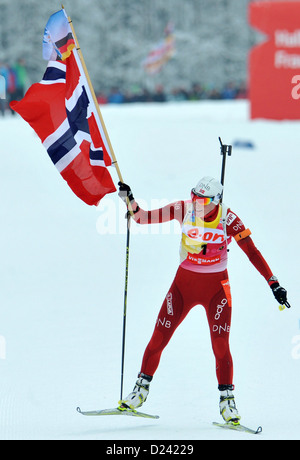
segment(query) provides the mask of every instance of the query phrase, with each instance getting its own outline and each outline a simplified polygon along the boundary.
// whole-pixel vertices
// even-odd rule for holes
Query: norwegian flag
[[[38,135],[54,165],[76,195],[88,205],[97,205],[105,195],[117,191],[106,166],[112,165],[112,158],[104,128],[98,115],[76,48],[71,46],[64,61],[60,60],[62,56],[58,54],[58,60],[49,61],[46,71],[41,81],[32,85],[21,101],[14,101],[9,105],[26,120]],[[68,43],[73,42],[68,29]],[[64,43],[64,40],[60,39],[60,43]]]

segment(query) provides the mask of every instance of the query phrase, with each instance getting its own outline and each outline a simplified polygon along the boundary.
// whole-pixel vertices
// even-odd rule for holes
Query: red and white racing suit
[[[176,219],[182,225],[182,233],[180,253],[180,264],[173,282],[164,300],[157,319],[152,337],[145,350],[141,368],[141,372],[152,377],[158,366],[162,352],[168,343],[176,329],[193,307],[200,304],[205,308],[209,326],[212,346],[216,362],[216,372],[219,385],[232,384],[233,376],[233,366],[229,343],[232,303],[227,268],[228,245],[233,237],[256,268],[268,282],[272,274],[270,268],[261,254],[255,246],[250,236],[251,233],[235,213],[223,205],[216,206],[213,211],[202,219],[195,216],[192,201],[179,201],[153,211],[145,211],[141,209],[134,214],[134,220],[141,224],[162,223]],[[138,205],[134,202],[132,206],[134,211]]]

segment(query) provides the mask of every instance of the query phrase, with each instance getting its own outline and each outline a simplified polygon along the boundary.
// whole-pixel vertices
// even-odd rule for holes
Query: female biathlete
[[[191,192],[191,200],[172,203],[160,209],[149,211],[142,210],[135,201],[130,186],[119,181],[119,195],[126,202],[130,201],[134,220],[140,224],[162,223],[175,219],[181,224],[182,232],[180,254],[180,264],[173,282],[165,298],[157,319],[152,337],[145,350],[138,378],[132,392],[125,398],[120,401],[120,407],[134,409],[138,408],[145,402],[149,392],[150,383],[158,367],[161,355],[176,329],[193,307],[200,304],[205,308],[210,330],[212,347],[216,362],[216,372],[220,394],[220,413],[226,422],[239,423],[240,418],[233,395],[233,364],[229,344],[232,302],[227,269],[228,246],[233,237],[254,266],[269,284],[277,301],[281,304],[287,303],[287,291],[282,288],[262,255],[253,243],[250,230],[246,228],[236,213],[221,203],[223,185],[214,178],[207,176],[202,178]]]

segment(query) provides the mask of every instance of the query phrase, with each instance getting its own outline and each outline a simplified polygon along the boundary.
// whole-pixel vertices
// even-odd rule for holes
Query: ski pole
[[[221,148],[221,154],[223,158],[222,161],[221,179],[221,183],[224,187],[225,174],[226,160],[227,155],[230,156],[231,156],[232,150],[232,146],[223,144],[221,139],[219,136],[219,140]],[[222,200],[223,196],[221,199],[221,203],[222,201]]]
[[[221,154],[223,158],[222,161],[221,180],[221,184],[224,186],[226,159],[227,155],[231,157],[232,151],[232,146],[223,144],[221,139],[219,136],[219,140],[221,148]],[[291,308],[291,306],[287,300],[284,304],[279,305],[279,310],[282,311],[286,308]],[[222,193],[221,203],[223,198],[223,194]]]
[[[121,370],[121,382],[120,397],[121,401],[123,397],[123,386],[124,372],[125,350],[125,343],[126,327],[127,305],[128,280],[129,264],[129,254],[130,232],[131,214],[129,211],[127,214],[127,228],[126,251],[125,274],[124,298],[123,321],[122,347]]]

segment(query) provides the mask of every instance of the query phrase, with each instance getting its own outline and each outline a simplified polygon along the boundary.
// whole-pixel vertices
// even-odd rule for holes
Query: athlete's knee
[[[154,352],[164,347],[165,338],[161,331],[156,328],[147,347],[149,351]]]
[[[226,359],[231,356],[230,351],[229,344],[228,340],[222,337],[219,337],[214,340],[213,341],[213,349],[216,359],[221,360],[225,358]]]

